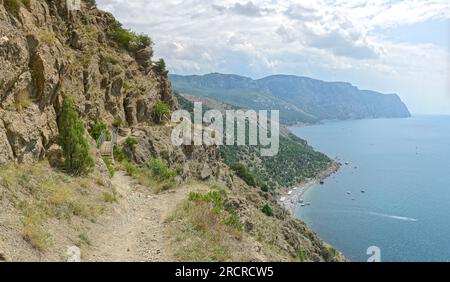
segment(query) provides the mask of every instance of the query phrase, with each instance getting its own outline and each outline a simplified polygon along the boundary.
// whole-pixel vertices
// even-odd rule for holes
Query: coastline
[[[310,180],[285,190],[280,196],[278,200],[278,203],[287,210],[288,210],[292,217],[295,215],[295,211],[300,201],[308,190],[314,185],[319,184],[320,182],[325,180],[332,175],[338,172],[342,165],[342,164],[334,160],[333,160],[330,166],[325,170],[320,173],[314,178]]]

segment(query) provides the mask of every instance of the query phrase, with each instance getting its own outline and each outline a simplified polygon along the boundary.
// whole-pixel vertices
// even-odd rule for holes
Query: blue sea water
[[[341,251],[352,261],[368,261],[367,249],[372,245],[380,248],[382,261],[450,261],[450,116],[417,116],[409,119],[385,119],[332,122],[319,125],[300,128],[290,128],[296,135],[307,140],[316,149],[334,158],[338,158],[343,165],[340,171],[326,180],[324,185],[314,185],[305,195],[305,201],[311,202],[311,206],[297,207],[296,216],[302,219],[318,233],[320,237]]]

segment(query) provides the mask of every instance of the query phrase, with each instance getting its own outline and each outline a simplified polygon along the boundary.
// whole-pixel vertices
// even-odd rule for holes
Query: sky
[[[171,73],[180,74],[204,74],[212,72],[231,73],[255,78],[260,78],[274,74],[290,74],[310,77],[327,81],[343,81],[352,83],[360,88],[389,93],[398,93],[414,114],[450,114],[450,0],[375,0],[242,0],[97,0],[98,7],[113,14],[124,26],[138,32],[147,34],[154,40],[155,58],[164,58]]]

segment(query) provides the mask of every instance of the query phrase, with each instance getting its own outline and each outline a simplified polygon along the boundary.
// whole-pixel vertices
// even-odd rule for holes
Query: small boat
[[[324,181],[320,181],[320,184],[323,185],[326,183]]]
[[[299,203],[304,203],[304,200],[303,199],[299,199]]]
[[[307,202],[306,205],[309,206],[312,204],[309,202]]]
[[[347,194],[350,195],[352,194],[351,191],[347,191]]]
[[[353,198],[352,197],[352,201],[355,201],[357,199]]]
[[[365,190],[361,190],[361,194],[362,192],[363,194],[367,192]]]
[[[351,163],[349,162],[345,162],[345,165],[349,165]]]
[[[301,204],[301,207],[305,207],[305,204]]]

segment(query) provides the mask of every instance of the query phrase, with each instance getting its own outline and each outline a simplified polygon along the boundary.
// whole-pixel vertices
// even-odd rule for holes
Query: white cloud
[[[338,79],[352,82],[364,88],[399,93],[415,111],[432,111],[446,107],[450,113],[449,50],[429,44],[413,44],[386,41],[382,30],[392,27],[441,19],[450,19],[450,0],[408,0],[404,1],[344,0],[323,0],[307,1],[285,0],[210,0],[168,0],[160,1],[138,0],[97,0],[99,7],[111,12],[126,26],[150,35],[155,42],[155,55],[166,59],[171,71],[177,73],[204,73],[216,71],[234,73],[256,77],[277,73],[287,73],[312,76],[324,79]]]

